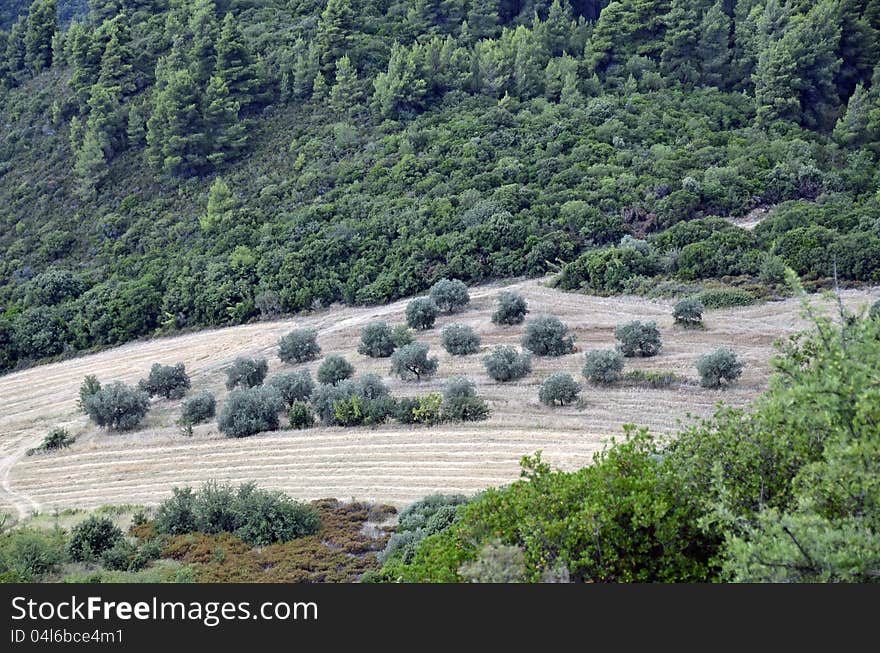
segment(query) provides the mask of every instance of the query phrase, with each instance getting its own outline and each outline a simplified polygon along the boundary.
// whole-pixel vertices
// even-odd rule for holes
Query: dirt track
[[[543,287],[538,280],[507,285],[482,286],[471,290],[472,304],[462,315],[440,317],[436,328],[420,336],[440,360],[439,378],[416,385],[389,380],[393,392],[403,395],[441,390],[444,378],[461,373],[474,379],[494,410],[488,422],[429,428],[413,428],[395,425],[374,429],[318,428],[304,432],[284,431],[238,440],[222,438],[213,423],[197,427],[193,438],[181,436],[174,425],[180,402],[155,401],[143,429],[127,434],[110,434],[93,428],[75,407],[79,385],[86,374],[96,374],[102,382],[120,379],[132,384],[145,375],[152,363],[185,363],[195,390],[209,389],[225,400],[224,368],[239,354],[267,356],[271,372],[290,368],[277,360],[277,340],[290,329],[302,326],[316,327],[324,353],[342,352],[361,371],[388,375],[388,360],[371,360],[355,353],[362,325],[377,318],[402,323],[406,301],[375,308],[333,308],[308,317],[222,329],[127,345],[113,350],[0,377],[0,509],[23,515],[31,511],[127,503],[155,504],[167,495],[173,485],[198,483],[206,479],[253,480],[301,498],[354,498],[403,504],[435,491],[468,493],[517,479],[519,458],[540,449],[549,463],[567,469],[583,466],[626,423],[639,423],[659,433],[672,433],[687,415],[708,416],[718,401],[743,406],[765,386],[774,339],[805,328],[797,300],[708,313],[705,331],[687,331],[672,327],[671,303],[632,297],[601,298],[561,293]],[[565,370],[579,377],[583,350],[613,347],[615,325],[632,319],[657,320],[664,336],[664,350],[658,358],[626,362],[628,368],[672,370],[693,378],[695,357],[722,345],[732,345],[748,365],[738,387],[724,393],[686,385],[661,390],[584,388],[585,406],[550,410],[537,401],[538,385],[552,371]],[[470,324],[482,335],[484,350],[497,343],[518,343],[523,328],[498,328],[489,322],[497,291],[508,286],[522,292],[530,302],[531,316],[544,313],[556,314],[576,332],[579,353],[557,359],[534,359],[534,373],[517,385],[494,384],[484,373],[480,355],[452,358],[439,345],[440,328],[455,321]],[[38,444],[50,427],[65,425],[78,439],[71,449],[55,454],[24,457],[25,450]],[[867,304],[879,294],[875,291],[845,291],[845,302],[854,307]]]

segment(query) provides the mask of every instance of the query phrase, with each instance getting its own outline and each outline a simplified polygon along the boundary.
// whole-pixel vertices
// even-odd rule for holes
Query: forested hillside
[[[469,281],[561,271],[560,286],[602,293],[645,291],[668,279],[684,284],[712,278],[759,292],[782,281],[785,264],[817,285],[836,272],[843,282],[880,282],[880,0],[623,0],[618,2],[541,0],[90,0],[87,15],[80,3],[37,0],[24,12],[7,2],[0,23],[0,98],[0,371],[47,357],[178,329],[238,322],[335,303],[378,303],[419,292],[444,275]],[[776,210],[749,232],[722,219],[774,204]]]

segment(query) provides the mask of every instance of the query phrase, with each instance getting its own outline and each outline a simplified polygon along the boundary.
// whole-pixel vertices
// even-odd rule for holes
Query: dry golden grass
[[[0,377],[0,504],[16,512],[127,503],[155,504],[169,494],[172,485],[195,484],[210,478],[236,482],[251,480],[303,499],[328,497],[403,504],[435,491],[468,493],[517,479],[519,458],[540,449],[549,463],[569,470],[589,463],[596,452],[628,422],[647,426],[657,433],[672,434],[687,415],[708,416],[720,400],[742,407],[765,387],[775,339],[806,328],[797,300],[707,313],[705,331],[682,330],[672,325],[670,302],[631,297],[602,298],[556,292],[534,281],[472,288],[472,305],[462,314],[441,317],[435,329],[418,335],[440,359],[439,378],[414,385],[388,379],[394,393],[402,395],[440,391],[445,378],[461,373],[473,378],[493,409],[490,421],[421,429],[392,424],[373,429],[318,428],[303,432],[282,431],[234,441],[220,436],[214,423],[198,426],[192,439],[180,435],[175,425],[180,402],[155,400],[144,429],[124,435],[95,430],[75,406],[79,385],[86,374],[96,374],[102,382],[119,379],[133,384],[147,373],[151,364],[184,362],[192,378],[194,391],[205,389],[215,392],[221,405],[226,395],[223,370],[238,354],[267,356],[271,372],[293,368],[278,361],[276,350],[279,337],[294,327],[316,327],[324,353],[342,352],[359,370],[388,376],[389,361],[368,359],[356,353],[362,325],[377,318],[402,323],[406,301],[375,308],[334,307],[312,316],[210,331],[128,345],[101,353]],[[721,345],[733,346],[747,365],[738,385],[727,391],[709,391],[687,384],[659,390],[585,387],[583,406],[552,409],[539,404],[537,397],[539,382],[554,371],[565,370],[580,378],[583,350],[613,347],[615,325],[632,319],[657,320],[663,334],[664,348],[659,358],[627,361],[627,368],[669,370],[693,379],[695,358]],[[533,316],[543,313],[556,314],[576,332],[578,353],[557,359],[534,358],[534,374],[517,384],[494,384],[484,373],[480,354],[462,358],[448,356],[438,342],[442,326],[456,321],[472,325],[482,337],[484,351],[499,343],[519,343],[522,327],[497,327],[489,321],[498,291],[509,287],[526,295]],[[50,427],[66,425],[78,440],[69,450],[25,458],[25,450],[38,444]],[[877,292],[845,291],[844,302],[853,307],[868,304]],[[314,374],[318,362],[308,364]]]

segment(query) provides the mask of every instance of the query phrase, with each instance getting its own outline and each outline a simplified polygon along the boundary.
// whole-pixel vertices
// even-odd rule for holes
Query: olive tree
[[[696,367],[701,378],[701,386],[709,388],[717,388],[730,384],[738,378],[742,373],[744,366],[738,359],[734,351],[728,348],[720,348],[715,351],[701,357],[696,362]]]
[[[462,281],[458,280],[441,279],[433,285],[430,291],[430,297],[441,311],[447,313],[452,313],[460,310],[470,302],[470,299],[467,287]]]
[[[420,380],[434,375],[438,366],[438,358],[428,358],[429,347],[426,343],[416,342],[405,346],[395,351],[391,358],[392,372],[404,380]]]
[[[267,380],[266,386],[272,388],[276,391],[283,402],[288,408],[298,401],[307,401],[313,390],[315,385],[310,373],[307,369],[301,371],[275,374]]]
[[[556,373],[547,378],[542,384],[539,391],[539,398],[542,403],[546,405],[564,405],[572,403],[577,399],[581,389],[579,384],[575,381],[571,375],[567,373]]]
[[[245,357],[237,357],[231,366],[226,370],[227,378],[225,386],[229,391],[237,387],[252,388],[262,384],[268,371],[268,364],[266,358],[261,358],[257,359]]]
[[[442,331],[441,336],[441,341],[443,346],[449,354],[462,356],[472,354],[478,351],[481,343],[480,338],[471,327],[460,324],[447,325]]]
[[[593,384],[606,385],[617,382],[621,377],[622,372],[624,368],[624,357],[622,353],[616,350],[595,350],[587,353],[585,357],[585,363],[582,371],[584,376]]]
[[[228,437],[240,438],[266,431],[278,430],[279,422],[279,413],[283,407],[283,401],[274,389],[262,386],[232,391],[226,401],[218,418],[218,429]]]
[[[392,355],[396,347],[394,339],[394,332],[387,322],[379,321],[367,325],[362,329],[361,338],[361,342],[358,348],[358,352],[366,356],[373,358],[386,358]]]
[[[639,321],[631,321],[616,328],[615,335],[619,342],[618,348],[625,357],[652,357],[658,355],[662,347],[662,343],[659,331],[654,322],[644,324]]]
[[[290,332],[281,338],[279,342],[279,351],[278,355],[281,360],[286,363],[301,363],[315,360],[321,355],[321,349],[317,342],[317,332],[312,329],[299,329]]]
[[[433,328],[439,312],[437,305],[431,298],[418,298],[410,301],[406,308],[406,318],[408,326],[414,329],[421,330],[425,330]]]
[[[182,362],[172,366],[166,366],[155,362],[151,368],[148,378],[139,381],[139,387],[151,397],[160,396],[169,399],[178,399],[184,396],[191,386],[191,381]]]
[[[118,431],[132,430],[141,423],[149,408],[149,398],[147,394],[138,388],[129,386],[117,381],[106,385],[86,399],[85,406],[85,411],[92,421],[99,426]]]
[[[574,338],[569,333],[567,326],[554,316],[539,316],[527,324],[525,334],[522,341],[523,347],[538,356],[561,356],[573,352]]]
[[[317,379],[319,383],[333,385],[338,383],[353,376],[355,371],[355,367],[340,355],[334,354],[325,358],[317,370]]]
[[[516,293],[508,291],[503,291],[498,296],[498,306],[491,319],[492,322],[499,325],[517,325],[523,323],[528,312],[528,306],[524,297]]]
[[[504,345],[497,345],[492,352],[483,358],[485,368],[490,377],[499,382],[507,382],[520,379],[528,375],[531,371],[531,357],[527,352],[520,353],[515,347]]]
[[[705,309],[702,303],[696,298],[685,298],[677,303],[674,307],[673,311],[673,315],[675,323],[686,327],[700,327],[702,324],[702,317]]]

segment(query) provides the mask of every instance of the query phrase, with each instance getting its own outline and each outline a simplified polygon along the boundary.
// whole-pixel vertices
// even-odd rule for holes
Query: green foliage
[[[702,318],[704,307],[700,300],[696,298],[686,298],[676,303],[673,310],[673,317],[676,324],[688,327],[697,327],[702,325]]]
[[[392,340],[395,348],[400,348],[412,343],[414,339],[413,335],[407,325],[400,324],[402,325],[396,325],[392,330]]]
[[[253,483],[245,483],[236,488],[232,485],[209,482],[194,492],[191,487],[173,488],[173,496],[165,501],[157,508],[155,522],[157,532],[169,535],[177,535],[197,532],[210,534],[227,532],[255,546],[264,546],[279,542],[285,542],[316,533],[321,525],[319,515],[313,507],[293,500],[282,493],[260,489]]]
[[[476,560],[464,563],[457,572],[465,582],[476,583],[517,583],[522,582],[525,575],[525,558],[523,550],[517,546],[495,542],[486,544],[480,552]]]
[[[474,396],[456,396],[458,397],[445,398],[442,407],[442,421],[461,421],[468,422],[485,420],[489,418],[491,411],[486,401],[480,397]]]
[[[218,427],[221,433],[229,437],[239,438],[254,435],[261,432],[276,430],[279,426],[279,413],[284,407],[283,401],[275,389],[266,387],[248,387],[250,388],[233,390],[228,397],[221,410],[218,417]]]
[[[265,383],[266,387],[274,389],[288,409],[292,407],[294,403],[307,401],[316,387],[310,373],[307,369],[302,371],[289,373],[279,373],[272,376]]]
[[[574,403],[578,398],[581,388],[569,373],[556,373],[545,379],[541,386],[539,392],[539,398],[542,403],[549,406],[563,405]]]
[[[45,575],[50,574],[68,559],[64,532],[60,529],[46,531],[25,527],[8,530],[0,534],[0,577],[5,582],[32,583],[40,581]]]
[[[492,352],[483,358],[484,365],[489,376],[496,381],[503,382],[516,381],[528,375],[532,371],[531,356],[526,352],[520,353],[513,346],[499,345],[494,348]]]
[[[557,285],[564,290],[588,290],[599,293],[616,293],[624,290],[628,281],[637,276],[652,276],[661,270],[655,256],[630,247],[619,247],[587,252],[574,261],[566,265],[557,280]]]
[[[380,562],[385,563],[388,568],[400,563],[407,564],[411,562],[418,544],[427,537],[434,535],[446,529],[455,522],[459,506],[467,504],[469,499],[463,495],[452,495],[432,494],[417,502],[410,504],[399,513],[397,529],[389,539],[383,551],[378,554]],[[394,580],[392,572],[389,579]]]
[[[311,407],[306,403],[302,401],[296,401],[291,406],[288,412],[289,423],[291,428],[299,430],[307,429],[313,427],[315,423],[315,416]]]
[[[659,331],[654,322],[644,324],[639,321],[634,321],[618,326],[615,330],[615,336],[619,342],[618,348],[625,357],[652,357],[658,355],[662,347],[662,343]]]
[[[290,332],[280,339],[279,344],[279,358],[286,363],[301,363],[315,360],[321,355],[321,349],[317,342],[317,332],[312,329],[299,329]]]
[[[391,358],[391,372],[405,381],[420,381],[424,378],[429,378],[436,373],[438,365],[438,358],[428,358],[429,346],[424,343],[416,342],[405,346],[395,351]]]
[[[122,531],[109,518],[92,515],[72,528],[68,541],[67,546],[69,556],[75,561],[92,561],[98,559],[106,551],[110,549],[120,541],[124,539]]]
[[[433,328],[434,324],[439,313],[439,309],[435,303],[431,298],[418,298],[410,301],[406,308],[406,319],[409,327],[419,330],[425,330]]]
[[[612,384],[620,380],[624,367],[624,356],[619,350],[595,350],[586,353],[582,373],[591,383],[599,385],[607,385]]]
[[[741,375],[744,365],[737,357],[734,351],[728,348],[720,348],[701,357],[696,361],[696,367],[701,379],[701,386],[709,388],[717,388],[731,384]]]
[[[498,294],[498,308],[493,314],[491,319],[494,324],[505,325],[515,325],[523,323],[528,312],[528,305],[524,297],[516,293],[507,291]]]
[[[261,385],[265,379],[268,369],[268,361],[264,358],[257,359],[239,356],[235,359],[232,364],[226,371],[227,379],[225,385],[229,391],[237,387],[248,388],[253,388]]]
[[[149,398],[147,394],[138,388],[129,386],[117,381],[106,385],[87,398],[84,404],[85,412],[94,423],[101,427],[116,431],[126,431],[135,429],[139,426],[149,409]]]
[[[702,291],[696,298],[706,309],[718,309],[743,306],[747,306],[755,303],[755,299],[753,295],[747,291],[735,288],[720,288],[718,289],[710,289]]]
[[[79,397],[77,403],[79,410],[85,413],[87,412],[86,407],[87,400],[93,395],[100,391],[102,386],[100,382],[95,375],[86,375],[79,389]]]
[[[181,416],[181,423],[192,425],[203,423],[213,418],[216,413],[216,401],[214,395],[207,391],[203,391],[185,400],[182,405]]]
[[[538,356],[551,356],[555,357],[570,354],[574,347],[574,336],[569,334],[568,327],[554,316],[540,316],[528,322],[522,341],[523,347]]]
[[[469,304],[470,299],[467,287],[462,281],[458,280],[441,279],[432,286],[430,290],[430,299],[434,301],[439,310],[445,313],[453,313],[459,311]]]
[[[443,421],[442,409],[443,403],[443,396],[437,392],[414,398],[404,398],[399,400],[395,412],[395,416],[401,423],[408,424],[434,425]]]
[[[28,449],[26,453],[29,456],[39,452],[47,452],[54,451],[70,447],[76,440],[65,428],[57,427],[51,430],[44,438],[41,444],[36,448]]]
[[[871,307],[869,311],[869,319],[876,319],[880,318],[880,299],[878,299]]]
[[[183,363],[179,363],[172,366],[164,366],[156,362],[151,368],[150,373],[147,379],[142,379],[139,383],[139,388],[145,392],[151,397],[158,396],[170,399],[181,399],[191,387],[191,382]]]
[[[673,372],[668,372],[652,370],[633,370],[624,374],[623,378],[625,382],[640,386],[645,386],[653,389],[666,388],[676,383],[684,381]]]
[[[454,324],[444,327],[441,333],[441,342],[444,348],[449,354],[457,356],[463,356],[475,353],[479,350],[481,341],[480,338],[472,328],[466,325],[458,324]]]
[[[358,352],[364,355],[374,358],[386,358],[391,356],[398,345],[395,343],[394,332],[387,322],[381,321],[368,324],[362,329],[361,338],[361,342],[358,348]]]
[[[318,368],[317,373],[317,381],[322,384],[335,385],[344,380],[352,377],[355,372],[355,367],[343,357],[339,355],[334,354],[326,357]]]

